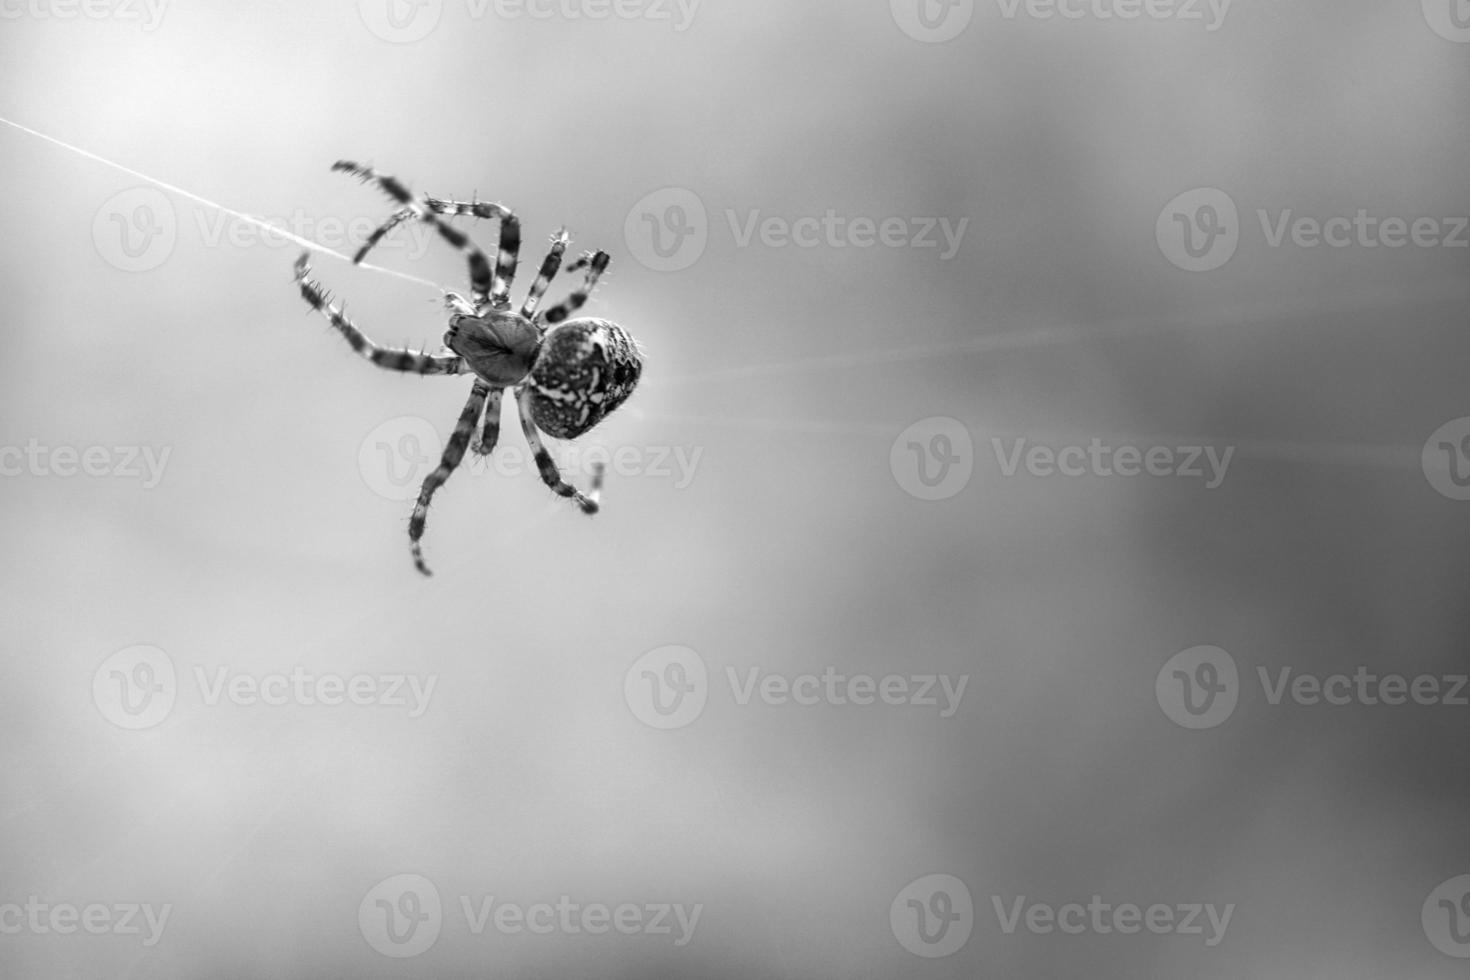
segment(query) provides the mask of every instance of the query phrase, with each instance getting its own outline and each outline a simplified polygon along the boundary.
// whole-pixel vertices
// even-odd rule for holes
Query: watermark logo
[[[890,925],[894,936],[905,949],[914,955],[926,958],[940,958],[952,955],[965,946],[974,928],[974,909],[971,893],[963,881],[949,874],[930,874],[919,878],[904,887],[893,900],[890,907]]]
[[[968,26],[974,15],[974,0],[890,0],[891,13],[896,25],[909,37],[924,43],[943,43],[958,37]]]
[[[610,18],[670,23],[677,34],[689,30],[702,0],[468,0],[471,17],[481,17],[487,6],[493,6],[495,14],[502,19],[515,20],[525,17],[543,21],[555,19],[601,21]]]
[[[1470,226],[1470,217],[1420,217],[1411,219],[1402,217],[1373,215],[1367,208],[1358,208],[1353,216],[1339,215],[1324,219],[1296,214],[1292,208],[1285,208],[1272,215],[1268,209],[1257,209],[1257,218],[1267,245],[1275,250],[1289,243],[1301,249],[1331,248],[1398,249],[1410,244],[1417,248],[1470,248],[1467,230]]]
[[[135,479],[140,481],[143,489],[150,490],[159,486],[172,451],[171,445],[158,448],[151,446],[45,446],[32,436],[24,447],[0,445],[0,477],[22,476],[71,478],[79,474],[89,478]]]
[[[355,253],[381,224],[383,216],[357,215],[348,219],[335,215],[316,216],[298,208],[285,216],[266,216],[249,220],[239,216],[197,208],[194,212],[194,223],[201,242],[207,248],[231,247],[241,249],[261,246],[278,249],[299,249],[303,239],[340,252]],[[396,234],[382,240],[376,247],[381,250],[402,250],[407,260],[417,261],[423,258],[437,238],[433,226],[420,222],[411,222]]]
[[[443,442],[432,423],[417,416],[400,416],[374,428],[361,442],[358,455],[359,471],[365,484],[374,493],[388,500],[407,501],[415,498],[422,481],[440,460]],[[600,469],[619,479],[639,478],[666,481],[676,490],[685,490],[694,482],[705,448],[698,446],[623,445],[614,447],[595,442],[575,444],[563,443],[547,448],[559,470],[568,480],[589,479]],[[539,475],[533,454],[522,444],[503,441],[491,456],[472,455],[463,470],[473,479],[492,474],[505,480]]]
[[[401,416],[385,422],[371,430],[361,442],[358,456],[359,470],[364,482],[372,492],[386,499],[401,502],[415,499],[423,481],[436,466],[443,450],[443,444],[436,429],[428,420],[414,416]]]
[[[1422,470],[1431,487],[1446,498],[1458,501],[1470,500],[1470,417],[1462,417],[1446,423],[1438,429],[1426,440],[1421,457]]]
[[[1079,444],[1055,447],[1039,444],[1031,445],[1023,438],[1012,440],[1008,449],[1002,439],[993,437],[990,443],[1002,475],[1008,478],[1016,476],[1023,464],[1027,473],[1035,477],[1063,476],[1132,477],[1147,475],[1152,477],[1202,480],[1207,491],[1216,489],[1223,483],[1236,447],[1226,447],[1222,452],[1211,446],[1113,446],[1104,444],[1100,438],[1093,438],[1087,447]]]
[[[641,656],[629,668],[624,677],[624,695],[626,703],[636,718],[652,728],[666,730],[682,728],[696,720],[705,708],[709,693],[708,669],[698,653],[689,647],[671,645],[655,649]]]
[[[1292,247],[1306,250],[1359,248],[1396,250],[1408,246],[1423,249],[1470,249],[1470,216],[1408,217],[1374,214],[1367,208],[1357,208],[1354,213],[1322,217],[1298,214],[1292,207],[1273,211],[1259,207],[1254,213],[1266,248]],[[1189,272],[1207,272],[1220,268],[1232,258],[1241,243],[1244,232],[1236,204],[1228,194],[1216,188],[1200,188],[1180,194],[1161,211],[1155,229],[1160,250],[1172,264]]]
[[[44,903],[32,894],[25,903],[0,903],[0,935],[15,935],[26,933],[37,935],[71,935],[80,931],[93,935],[142,936],[141,943],[144,947],[154,947],[162,937],[173,908],[172,904],[166,903],[156,908],[150,903],[91,903],[81,906],[70,902]]]
[[[1240,692],[1239,674],[1234,659],[1222,648],[1207,645],[1194,647],[1176,654],[1167,661],[1156,676],[1155,692],[1158,704],[1171,721],[1182,727],[1197,730],[1217,727],[1229,719],[1236,707]]]
[[[793,705],[807,707],[822,705],[863,707],[876,704],[898,707],[936,708],[940,719],[952,718],[959,710],[969,679],[969,674],[953,677],[947,674],[884,675],[880,678],[867,674],[846,675],[829,665],[822,674],[808,673],[793,677],[773,672],[762,672],[760,667],[750,667],[742,678],[737,668],[726,666],[725,674],[736,703],[741,706],[749,705],[756,698],[770,706]]]
[[[364,24],[372,34],[385,41],[399,44],[417,42],[428,36],[437,26],[442,16],[443,0],[358,0],[359,13]]]
[[[154,646],[135,645],[113,653],[94,672],[92,690],[94,703],[104,718],[118,727],[130,730],[141,730],[156,726],[168,717],[177,699],[178,685],[174,664],[164,651]]]
[[[1212,271],[1225,265],[1235,254],[1241,238],[1238,210],[1232,198],[1221,189],[1205,187],[1184,192],[1169,202],[1160,213],[1156,223],[1156,240],[1164,256],[1174,265],[1187,271],[1198,272]]]
[[[80,16],[90,20],[140,21],[144,32],[152,32],[160,25],[169,0],[0,0],[0,20],[25,19],[71,21]]]
[[[668,187],[649,193],[632,206],[625,220],[624,235],[629,252],[642,264],[654,272],[673,272],[689,268],[702,256],[708,243],[709,223],[706,209],[701,199],[694,192],[682,187]]]
[[[1235,909],[1234,902],[1218,907],[1212,903],[1151,904],[1144,906],[1134,903],[1112,903],[1095,894],[1086,905],[1074,902],[1056,906],[1042,902],[1028,902],[1026,896],[1018,896],[1011,902],[999,895],[990,897],[1002,934],[1013,935],[1024,921],[1026,931],[1036,935],[1062,934],[1133,935],[1146,930],[1155,935],[1201,936],[1206,947],[1214,948],[1223,940]]]
[[[912,496],[921,500],[936,501],[954,497],[968,485],[974,469],[974,448],[970,433],[962,422],[949,417],[930,417],[909,426],[894,441],[890,450],[890,469],[899,487]]]
[[[621,903],[614,906],[601,902],[581,903],[564,894],[554,902],[517,903],[504,901],[493,895],[484,896],[477,901],[466,895],[459,898],[469,933],[481,937],[491,925],[501,935],[533,934],[604,935],[614,931],[623,935],[673,936],[673,946],[681,948],[691,942],[704,908],[702,902],[687,906],[683,903]]]
[[[196,663],[190,673],[202,704],[214,708],[226,702],[239,707],[337,707],[346,706],[404,709],[411,720],[426,714],[439,679],[435,673],[423,676],[399,673],[341,675],[311,672],[299,664],[288,671],[249,675],[221,665],[209,670]],[[133,730],[155,727],[171,714],[181,690],[180,676],[171,658],[158,647],[139,645],[121,650],[107,658],[93,674],[93,700],[103,717],[120,727]]]
[[[99,207],[94,217],[92,231],[94,245],[99,255],[112,266],[126,272],[143,272],[158,268],[171,256],[177,242],[177,216],[171,200],[156,188],[144,186],[128,189],[113,195]]]
[[[1264,666],[1257,666],[1257,675],[1267,702],[1270,706],[1280,706],[1288,697],[1293,704],[1303,706],[1329,705],[1398,706],[1410,703],[1425,707],[1435,706],[1462,707],[1470,706],[1470,698],[1466,692],[1470,675],[1417,675],[1412,677],[1396,674],[1379,675],[1372,672],[1364,665],[1359,665],[1353,674],[1339,673],[1323,676],[1307,673],[1296,673],[1290,666],[1277,669],[1275,676]]]
[[[1430,27],[1441,37],[1457,43],[1470,43],[1470,0],[1422,0],[1423,14]]]
[[[436,943],[443,925],[443,911],[439,892],[430,880],[419,874],[399,874],[383,880],[368,891],[359,905],[358,920],[360,932],[371,947],[380,954],[393,958],[407,958],[420,955]]]
[[[1045,21],[1057,19],[1069,20],[1132,21],[1143,17],[1157,21],[1173,20],[1186,23],[1199,22],[1209,34],[1222,28],[1234,0],[996,0],[1005,20],[1014,20],[1023,10],[1030,19]]]
[[[834,249],[882,247],[886,248],[941,249],[939,260],[947,263],[958,254],[970,222],[968,217],[953,221],[948,217],[923,216],[919,217],[889,216],[880,219],[865,215],[849,216],[828,208],[822,216],[806,215],[795,217],[766,214],[761,209],[749,209],[742,217],[735,209],[726,209],[725,216],[736,248],[747,248],[757,241],[764,247],[774,249],[793,247],[804,249],[823,247]]]
[[[212,708],[225,700],[239,707],[268,706],[336,707],[346,705],[365,707],[406,708],[409,719],[417,719],[427,711],[439,679],[435,673],[421,676],[400,673],[339,675],[330,673],[314,674],[297,664],[291,671],[255,675],[233,671],[227,666],[215,667],[212,678],[204,667],[196,665],[192,672],[204,703]]]
[[[950,262],[959,252],[969,225],[970,218],[885,216],[849,215],[828,207],[822,214],[786,215],[767,213],[757,207],[740,212],[730,207],[722,212],[735,248],[862,249],[874,248],[936,250],[940,261]],[[703,254],[712,232],[708,212],[702,200],[690,190],[671,186],[645,196],[631,208],[625,220],[625,240],[630,252],[645,266],[655,271],[678,271],[693,265]]]
[[[1265,703],[1272,708],[1288,704],[1304,707],[1383,706],[1470,708],[1470,674],[1379,674],[1360,664],[1355,670],[1324,675],[1296,671],[1291,665],[1273,669],[1257,665],[1255,672]],[[1202,646],[1189,649],[1170,659],[1156,677],[1156,695],[1161,708],[1176,724],[1193,729],[1212,728],[1224,723],[1232,714],[1245,687],[1232,657],[1218,647]]]
[[[1429,942],[1444,955],[1456,958],[1470,958],[1470,875],[1460,875],[1442,883],[1434,889],[1424,901],[1421,912],[1422,927]]]

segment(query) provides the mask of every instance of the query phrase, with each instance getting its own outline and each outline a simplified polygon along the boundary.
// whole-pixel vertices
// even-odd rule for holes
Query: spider
[[[306,252],[295,262],[295,280],[305,301],[341,333],[356,352],[382,369],[426,375],[474,374],[474,384],[437,468],[423,482],[409,524],[410,549],[418,572],[431,575],[422,555],[421,541],[431,499],[461,462],[477,427],[480,433],[472,451],[487,456],[498,443],[503,392],[513,390],[523,431],[543,481],[558,495],[574,500],[586,515],[598,513],[603,467],[595,467],[590,494],[584,494],[563,480],[539,433],[570,440],[589,431],[630,396],[642,373],[641,350],[625,329],[609,321],[593,317],[568,318],[584,304],[611,260],[606,251],[586,252],[566,267],[567,273],[585,269],[585,282],[561,303],[538,313],[539,304],[560,267],[570,239],[565,229],[558,231],[519,312],[513,310],[509,294],[518,263],[521,222],[510,210],[496,203],[443,200],[424,195],[416,199],[400,181],[353,162],[340,160],[331,168],[376,185],[401,206],[369,236],[352,260],[357,264],[397,225],[410,218],[424,221],[467,257],[471,290],[470,298],[445,290],[446,307],[451,310],[443,349],[437,354],[380,346],[367,337],[311,276]],[[499,248],[493,271],[483,252],[459,229],[437,218],[439,214],[500,220]]]

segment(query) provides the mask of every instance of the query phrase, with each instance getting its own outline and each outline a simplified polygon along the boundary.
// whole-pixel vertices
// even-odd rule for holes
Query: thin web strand
[[[167,191],[224,213],[265,231],[272,232],[309,250],[333,257],[351,264],[351,258],[333,249],[292,233],[258,217],[240,212],[164,181],[147,175],[101,156],[0,116],[0,122],[14,128]],[[389,275],[440,291],[439,285],[429,280],[377,265],[361,263],[360,268]]]

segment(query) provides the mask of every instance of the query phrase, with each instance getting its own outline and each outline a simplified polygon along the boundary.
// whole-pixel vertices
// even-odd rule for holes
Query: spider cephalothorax
[[[562,480],[538,433],[571,439],[590,430],[628,398],[642,374],[641,352],[633,338],[617,324],[598,318],[567,318],[584,304],[611,260],[606,252],[586,253],[567,266],[568,273],[586,269],[583,285],[561,303],[538,314],[539,303],[560,267],[569,239],[564,230],[557,233],[519,312],[512,309],[508,293],[518,265],[520,226],[516,215],[497,203],[444,201],[426,195],[417,199],[396,179],[344,160],[332,168],[375,183],[402,207],[372,233],[353,260],[357,263],[398,224],[410,218],[425,221],[468,258],[472,295],[468,298],[446,291],[446,305],[452,312],[444,339],[446,350],[436,354],[381,347],[366,337],[311,277],[305,252],[296,261],[296,280],[307,303],[324,315],[360,355],[384,369],[423,374],[474,374],[476,381],[438,467],[424,480],[410,523],[410,540],[416,567],[427,576],[420,543],[431,497],[459,465],[478,427],[481,434],[473,449],[488,455],[498,441],[500,408],[505,388],[514,388],[524,435],[532,448],[541,477],[556,494],[574,499],[586,514],[596,514],[603,469],[595,468],[591,492],[585,495]],[[500,242],[494,268],[466,234],[436,217],[440,214],[500,219]]]

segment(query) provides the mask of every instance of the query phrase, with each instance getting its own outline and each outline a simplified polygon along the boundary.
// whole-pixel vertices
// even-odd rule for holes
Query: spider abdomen
[[[531,414],[536,425],[555,438],[572,439],[588,431],[629,398],[641,375],[642,359],[635,341],[621,326],[600,318],[576,318],[555,326],[545,336],[527,381],[532,392]]]

